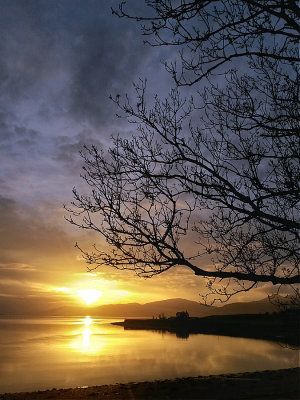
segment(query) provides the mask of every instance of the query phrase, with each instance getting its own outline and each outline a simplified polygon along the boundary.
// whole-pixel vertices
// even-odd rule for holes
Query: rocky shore
[[[85,399],[94,400],[196,400],[295,400],[300,398],[300,368],[272,371],[206,376],[149,382],[145,382],[97,386],[91,387],[67,389],[55,389],[43,391],[5,394],[0,394],[0,400],[43,400],[47,399],[70,400],[81,400]]]

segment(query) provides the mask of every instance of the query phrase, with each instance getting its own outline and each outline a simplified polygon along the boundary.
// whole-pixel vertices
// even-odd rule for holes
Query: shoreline
[[[125,330],[150,330],[165,331],[176,334],[176,336],[183,338],[188,338],[190,334],[205,334],[249,338],[279,342],[296,347],[300,346],[299,327],[299,320],[296,315],[272,314],[239,314],[235,315],[210,316],[206,317],[190,317],[182,318],[172,317],[160,319],[131,319],[127,318],[122,322],[113,322],[112,325],[123,326]]]
[[[169,399],[180,400],[252,400],[295,400],[299,398],[300,392],[300,386],[299,382],[300,374],[300,367],[296,368],[227,374],[203,376],[187,378],[177,378],[170,380],[169,379],[150,382],[131,382],[124,384],[118,384],[95,386],[83,388],[55,389],[41,391],[13,393],[6,393],[0,394],[0,400],[43,400],[47,399],[74,400],[90,399],[121,400],[165,400]]]

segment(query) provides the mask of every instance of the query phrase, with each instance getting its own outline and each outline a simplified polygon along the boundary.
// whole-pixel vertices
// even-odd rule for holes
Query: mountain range
[[[178,298],[152,302],[144,304],[137,303],[117,304],[111,304],[91,307],[83,307],[79,309],[74,307],[63,307],[57,308],[51,311],[51,315],[62,315],[66,316],[77,315],[84,315],[110,317],[156,317],[160,314],[167,317],[176,315],[176,312],[181,311],[187,311],[191,317],[203,317],[211,315],[253,314],[257,314],[262,313],[278,311],[277,307],[271,303],[268,298],[257,301],[247,302],[237,302],[218,307],[212,306],[206,306],[194,301]]]
[[[0,297],[0,315],[32,315],[55,316],[80,316],[84,315],[110,317],[149,317],[147,318],[158,317],[160,313],[167,317],[176,315],[177,311],[187,311],[191,317],[203,317],[211,315],[253,314],[278,311],[278,308],[270,302],[268,297],[258,301],[244,302],[238,302],[227,304],[220,306],[206,306],[195,301],[180,298],[176,298],[159,301],[150,302],[143,304],[138,303],[116,304],[111,304],[92,306],[81,306],[75,305],[59,306],[50,303],[46,304],[38,302],[33,299],[5,299]]]

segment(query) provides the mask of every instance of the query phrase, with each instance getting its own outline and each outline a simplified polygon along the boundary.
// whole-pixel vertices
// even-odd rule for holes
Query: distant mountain
[[[110,304],[93,307],[88,307],[79,310],[72,307],[63,307],[53,310],[53,314],[58,315],[77,315],[81,313],[93,316],[120,317],[147,317],[158,316],[159,314],[163,314],[167,317],[175,315],[177,311],[188,311],[191,316],[203,316],[211,314],[210,308],[203,306],[196,302],[183,299],[167,299],[169,300],[158,301],[142,304],[138,303],[116,304]]]
[[[144,305],[137,303],[128,303],[126,304],[111,304],[95,307],[93,309],[93,315],[105,316],[118,317],[122,316],[127,317],[137,317],[150,316],[145,312],[144,307]]]
[[[163,313],[167,317],[176,315],[176,312],[181,311],[187,311],[190,316],[200,317],[209,315],[213,315],[215,307],[208,307],[201,304],[197,302],[179,298],[174,299],[170,299],[166,300],[147,303],[143,305],[143,309],[145,313],[150,316],[156,316]]]
[[[121,304],[112,304],[100,306],[93,308],[92,313],[94,315],[117,317],[147,317],[158,316],[159,314],[163,314],[167,317],[175,315],[177,311],[188,311],[191,316],[203,316],[211,314],[210,309],[196,302],[183,299],[167,299],[169,300],[158,301],[142,304],[137,303]]]
[[[150,318],[163,314],[167,317],[176,315],[177,311],[188,311],[189,315],[193,317],[204,317],[210,315],[254,314],[277,311],[277,308],[269,302],[268,298],[263,299],[258,301],[233,303],[218,307],[213,306],[209,307],[203,305],[197,302],[179,298],[157,301],[144,304],[137,303],[117,304],[110,304],[99,306],[83,306],[79,307],[74,305],[50,308],[48,303],[47,309],[40,304],[35,304],[32,302],[27,303],[25,299],[18,301],[1,303],[0,298],[0,314],[5,315],[14,315],[18,314],[31,315],[43,315],[48,316],[52,315],[63,316],[77,316],[84,315],[110,317],[146,317]]]
[[[276,306],[270,302],[268,298],[257,301],[249,302],[238,302],[230,304],[227,304],[221,307],[215,307],[214,315],[221,315],[244,314],[258,314],[262,313],[278,311]]]
[[[74,306],[64,306],[56,308],[51,310],[51,315],[64,316],[70,316],[87,315],[92,316],[115,317],[141,317],[146,316],[142,310],[143,305],[138,303],[128,303],[124,304],[110,304],[99,306],[80,306],[82,307]]]
[[[250,314],[256,314],[268,312],[272,312],[277,310],[275,306],[269,302],[268,297],[259,301],[249,302],[242,302],[229,304],[219,307],[209,306],[211,307],[205,306],[197,302],[179,298],[164,300],[147,303],[142,305],[138,303],[124,304],[113,304],[101,306],[93,309],[93,315],[97,314],[102,316],[143,317],[156,317],[160,314],[163,314],[167,317],[176,315],[176,312],[181,311],[188,311],[190,316],[201,317],[212,315]]]

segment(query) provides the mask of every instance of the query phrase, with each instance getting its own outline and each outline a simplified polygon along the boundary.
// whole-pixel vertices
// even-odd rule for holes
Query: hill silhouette
[[[209,307],[201,304],[195,301],[179,298],[168,299],[159,301],[150,302],[143,304],[138,303],[116,304],[109,304],[97,306],[73,305],[57,307],[57,305],[45,304],[37,302],[31,299],[27,301],[27,299],[5,299],[3,297],[0,301],[0,315],[31,315],[54,316],[85,316],[83,315],[124,318],[131,317],[144,317],[149,318],[156,317],[160,314],[164,314],[167,317],[173,316],[179,311],[188,311],[189,315],[195,317],[203,317],[213,315],[253,314],[279,311],[267,298],[257,301],[247,302],[237,302],[217,307],[213,306]]]
[[[248,302],[238,302],[218,307],[212,306],[209,307],[194,301],[178,298],[159,301],[151,302],[143,304],[138,303],[116,304],[112,304],[90,307],[83,307],[79,309],[78,307],[63,307],[53,310],[52,311],[52,315],[79,315],[88,314],[92,316],[115,317],[156,317],[160,314],[164,314],[166,317],[173,316],[179,311],[188,311],[189,315],[195,317],[203,317],[211,315],[256,314],[278,311],[276,307],[266,298],[258,301]]]

